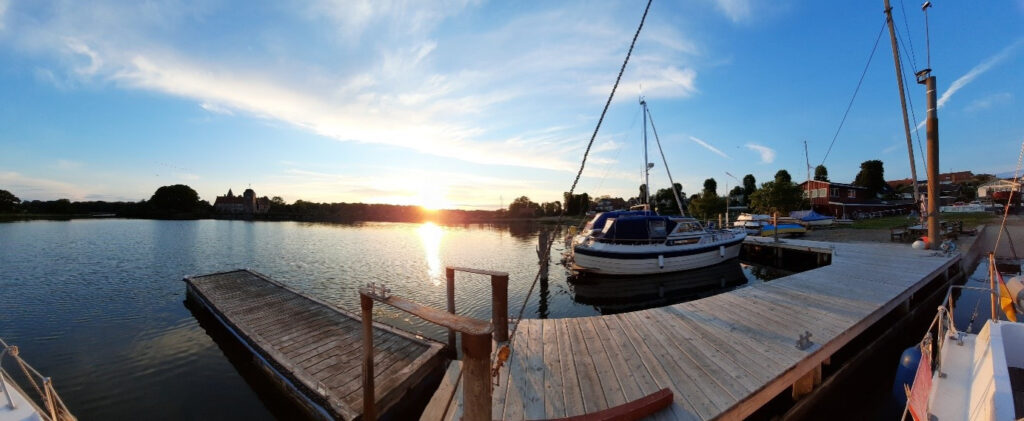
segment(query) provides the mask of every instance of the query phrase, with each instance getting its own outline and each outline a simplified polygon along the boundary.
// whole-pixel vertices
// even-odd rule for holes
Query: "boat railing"
[[[944,344],[946,340],[952,339],[962,343],[965,335],[971,330],[969,325],[966,331],[962,331],[957,328],[954,318],[954,303],[953,290],[972,290],[995,295],[992,288],[963,285],[951,285],[948,289],[942,303],[937,309],[937,313],[930,324],[919,344],[923,352],[928,351],[932,356],[931,360],[935,370],[942,373],[941,355]],[[909,400],[901,419],[905,419],[909,409]]]
[[[39,400],[44,404],[46,413],[39,413],[44,418],[51,421],[75,421],[76,419],[56,392],[51,377],[45,377],[21,358],[19,348],[8,344],[0,338],[0,345],[2,349],[0,353],[0,387],[6,400],[6,404],[11,410],[16,409],[16,403],[11,394],[11,388],[16,386],[7,384],[14,381],[7,373],[2,370],[3,358],[9,355],[18,365],[29,383],[35,391]]]

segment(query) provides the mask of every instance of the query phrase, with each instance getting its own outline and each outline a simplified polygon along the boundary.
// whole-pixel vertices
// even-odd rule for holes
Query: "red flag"
[[[922,349],[922,354],[908,400],[908,405],[912,416],[915,421],[928,421],[928,400],[930,392],[932,380],[931,359],[930,350]]]

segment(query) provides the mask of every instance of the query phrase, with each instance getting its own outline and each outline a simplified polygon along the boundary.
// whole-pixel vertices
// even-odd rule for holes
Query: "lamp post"
[[[729,225],[729,207],[731,196],[728,189],[728,183],[726,183],[726,200],[727,198],[726,205],[727,205],[726,212],[726,229]],[[730,173],[725,171],[725,174],[731,178],[736,181],[738,187],[741,183],[740,180]]]

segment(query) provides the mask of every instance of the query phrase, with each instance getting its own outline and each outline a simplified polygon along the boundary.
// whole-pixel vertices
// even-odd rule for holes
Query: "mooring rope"
[[[1022,163],[1024,163],[1024,141],[1022,141],[1021,148],[1019,153],[1017,165],[1014,174],[1013,184],[1006,204],[1004,208],[1004,214],[992,253],[994,255],[998,249],[1003,232],[1006,230],[1006,222],[1011,203],[1015,193],[1019,194],[1021,193],[1016,191],[1016,187],[1020,181]],[[1012,246],[1012,240],[1008,234],[1008,241],[1011,241],[1011,248]],[[1015,258],[1017,257],[1014,249]]]
[[[623,75],[625,69],[629,61],[639,35],[643,27],[651,5],[653,0],[648,0],[640,22],[634,34],[626,56],[617,76],[609,96],[605,104],[595,128],[590,138],[578,171],[570,189],[568,193],[568,200],[572,200],[572,196],[578,183],[586,164],[587,158],[601,126],[608,109]],[[512,326],[509,338],[509,347],[512,346],[515,340],[515,334],[517,330],[528,302],[542,274],[542,269],[539,269],[526,295],[515,319],[516,323]],[[545,248],[548,258],[550,258],[550,251],[556,235],[551,235],[549,238]],[[565,211],[563,210],[556,222],[556,226],[561,226]]]

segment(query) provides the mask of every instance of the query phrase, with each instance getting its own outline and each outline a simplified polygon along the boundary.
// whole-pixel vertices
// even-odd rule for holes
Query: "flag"
[[[1003,279],[1001,274],[997,269],[996,274],[999,284],[1000,297],[999,298],[999,305],[1006,315],[1008,321],[1017,322],[1016,311],[1013,298],[1008,288]]]
[[[921,344],[922,353],[914,380],[908,398],[908,405],[912,416],[915,421],[928,421],[928,401],[932,380],[930,345]]]

